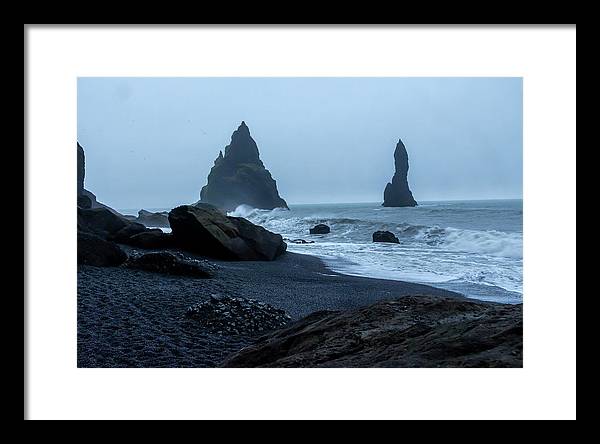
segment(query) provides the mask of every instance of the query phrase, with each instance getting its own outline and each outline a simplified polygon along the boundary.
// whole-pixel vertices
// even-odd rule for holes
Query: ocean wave
[[[326,236],[328,240],[344,243],[350,242],[371,243],[372,239],[372,233],[379,230],[387,230],[392,232],[405,243],[438,248],[444,250],[455,251],[485,255],[514,258],[522,258],[522,233],[509,233],[493,230],[472,230],[398,222],[369,220],[344,217],[329,217],[323,214],[298,217],[286,209],[278,208],[271,210],[264,210],[253,208],[247,205],[240,205],[232,212],[227,214],[231,216],[243,217],[274,232],[281,234],[285,237],[300,237],[308,235],[309,228],[319,223],[325,223],[331,227],[331,233]]]
[[[458,218],[453,211],[439,212],[449,217],[403,219],[394,212],[361,211],[354,208],[313,208],[300,211],[283,209],[266,210],[256,209],[246,205],[241,205],[228,215],[245,218],[287,238],[301,238],[313,240],[314,244],[288,244],[289,251],[322,257],[331,269],[340,273],[433,284],[472,295],[484,295],[501,300],[506,297],[518,299],[522,291],[522,258],[523,236],[521,231],[502,231],[494,228],[495,222],[501,215],[483,215],[481,210],[459,212]],[[379,230],[392,231],[400,240],[399,244],[372,242],[372,233]],[[324,223],[332,227],[328,235],[309,235],[309,228],[319,223]],[[484,222],[479,229],[453,226],[453,221],[479,220],[484,217]],[[498,289],[508,292],[501,297]]]
[[[241,204],[235,208],[235,210],[227,213],[228,216],[238,217],[249,218],[255,217],[263,214],[266,215],[275,214],[283,212],[288,212],[287,208],[276,208],[272,210],[268,210],[258,209],[246,204]]]
[[[523,242],[522,233],[508,233],[492,230],[487,231],[461,230],[448,227],[445,231],[445,235],[440,245],[441,247],[457,251],[462,251],[497,256],[515,258],[522,258]]]

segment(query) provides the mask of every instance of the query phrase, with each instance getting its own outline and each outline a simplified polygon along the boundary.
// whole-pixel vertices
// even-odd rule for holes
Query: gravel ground
[[[319,258],[288,252],[274,262],[232,262],[210,261],[218,266],[215,278],[207,279],[173,276],[121,267],[78,266],[78,367],[216,367],[228,357],[257,340],[255,335],[218,335],[203,328],[184,314],[189,306],[208,300],[211,295],[255,299],[284,310],[295,320],[319,310],[342,310],[366,306],[376,301],[406,295],[460,296],[455,293],[423,285],[342,275],[328,270]]]

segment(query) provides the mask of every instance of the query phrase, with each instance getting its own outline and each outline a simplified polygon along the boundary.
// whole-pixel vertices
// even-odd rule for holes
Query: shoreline
[[[321,259],[313,256],[287,252],[275,261],[267,262],[258,261],[230,262],[211,260],[218,268],[214,279],[202,279],[166,275],[120,267],[108,267],[78,266],[77,367],[216,367],[233,354],[255,342],[256,336],[249,335],[227,336],[208,332],[183,316],[188,306],[210,299],[211,295],[239,297],[261,301],[288,312],[294,322],[314,312],[325,310],[349,310],[364,307],[379,301],[410,295],[416,296],[449,297],[459,300],[468,300],[461,294],[420,284],[345,275],[329,270]],[[137,250],[130,247],[124,247],[130,252]]]

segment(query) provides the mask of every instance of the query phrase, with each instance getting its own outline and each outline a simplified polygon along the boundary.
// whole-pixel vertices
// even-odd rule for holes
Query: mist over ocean
[[[321,257],[330,269],[345,274],[422,283],[458,292],[472,298],[505,303],[522,303],[523,283],[523,245],[522,200],[504,200],[420,202],[418,207],[383,208],[380,203],[310,204],[290,205],[290,209],[261,210],[242,205],[228,215],[243,217],[289,239],[314,240],[313,244],[295,244],[288,241],[288,251]],[[372,233],[378,230],[392,231],[400,240],[399,244],[372,242]],[[318,223],[325,223],[331,227],[331,233],[324,235],[309,235],[308,229]]]

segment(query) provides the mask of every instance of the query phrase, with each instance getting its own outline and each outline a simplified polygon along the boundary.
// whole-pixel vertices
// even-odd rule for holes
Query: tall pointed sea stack
[[[260,159],[257,145],[250,135],[247,125],[243,121],[237,130],[233,132],[230,143],[225,149],[225,155],[221,150],[208,176],[208,183],[202,189],[200,194],[201,202],[212,204],[222,209],[230,211],[242,204],[261,209],[288,208],[287,204],[279,195],[275,181]]]
[[[387,184],[384,193],[384,201],[382,205],[386,207],[404,207],[408,206],[413,207],[418,205],[414,199],[411,191],[408,185],[407,176],[409,167],[407,150],[400,139],[394,152],[395,166],[395,173],[391,182]]]

